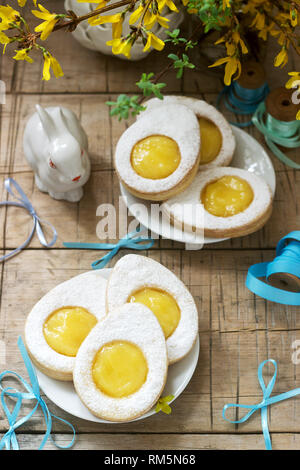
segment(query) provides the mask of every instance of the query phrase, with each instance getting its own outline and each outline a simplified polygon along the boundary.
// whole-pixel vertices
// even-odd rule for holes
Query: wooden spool
[[[292,101],[292,96],[295,90],[289,90],[283,87],[280,87],[275,89],[270,92],[266,99],[266,109],[269,114],[274,118],[280,121],[290,122],[295,121],[297,113],[300,108],[300,104],[294,104]]]
[[[242,64],[242,71],[240,76],[238,82],[240,86],[246,89],[257,89],[263,86],[266,81],[266,75],[263,66],[259,62],[253,61],[248,61]]]
[[[286,273],[274,273],[268,277],[268,281],[272,286],[289,292],[300,293],[300,279],[296,276],[292,274]]]

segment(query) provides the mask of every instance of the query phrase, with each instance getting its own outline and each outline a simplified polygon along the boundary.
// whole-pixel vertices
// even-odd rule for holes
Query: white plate
[[[36,368],[36,371],[40,387],[47,397],[60,408],[74,416],[90,421],[102,423],[112,423],[111,421],[107,421],[96,417],[89,411],[81,401],[76,393],[72,382],[67,382],[59,381],[49,377]],[[188,384],[192,377],[197,365],[199,355],[200,345],[199,336],[191,351],[185,358],[169,367],[168,372],[167,381],[162,396],[174,395],[173,401],[181,394]],[[155,406],[152,409],[142,416],[135,420],[143,419],[155,414]],[[100,271],[104,278],[108,279],[111,269],[107,268]]]
[[[149,201],[137,198],[130,193],[120,184],[121,193],[130,213],[147,229],[153,233],[170,239],[192,245],[198,245],[214,243],[226,240],[226,238],[221,239],[205,237],[204,239],[200,236],[196,236],[187,232],[183,232],[178,228],[174,227],[170,230],[169,222],[167,217],[163,215],[156,217],[151,214],[151,205],[154,201]],[[267,153],[260,143],[245,131],[234,126],[231,126],[236,140],[236,150],[232,162],[230,166],[247,170],[256,174],[265,179],[274,195],[276,186],[276,178],[274,169],[271,161]],[[141,210],[138,204],[145,206],[145,210]]]

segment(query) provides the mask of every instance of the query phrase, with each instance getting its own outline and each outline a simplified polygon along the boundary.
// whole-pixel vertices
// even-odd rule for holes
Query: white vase
[[[101,52],[107,55],[113,55],[111,47],[106,45],[106,42],[112,39],[112,26],[110,23],[94,26],[89,25],[88,21],[84,21],[79,23],[76,29],[72,34],[83,46],[89,49]],[[85,15],[89,13],[95,9],[95,4],[87,3],[78,3],[77,0],[65,0],[65,7],[66,11],[71,10],[75,12],[78,16]],[[180,9],[178,13],[170,11],[166,8],[167,12],[162,15],[170,20],[169,23],[169,30],[171,31],[176,28],[182,23],[184,16],[183,12]],[[146,57],[149,54],[150,50],[143,52],[144,46],[140,38],[139,38],[132,47],[130,60],[136,61]],[[152,29],[154,34],[163,40],[167,37],[166,30],[157,23]],[[128,20],[130,19],[128,14],[123,23],[123,35],[129,34],[130,30]],[[115,8],[112,12],[108,12],[107,14],[114,14],[123,10]],[[124,55],[118,55],[117,57],[127,60]]]

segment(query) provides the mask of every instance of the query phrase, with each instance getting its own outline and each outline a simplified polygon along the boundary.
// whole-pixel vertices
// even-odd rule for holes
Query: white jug
[[[82,45],[89,49],[98,51],[108,55],[113,55],[111,46],[107,46],[106,42],[112,40],[112,25],[108,23],[94,26],[89,25],[88,21],[84,21],[80,23],[72,34]],[[95,4],[87,3],[78,3],[77,0],[65,0],[65,11],[72,10],[79,16],[88,14],[95,9]],[[184,15],[181,9],[178,13],[169,10],[166,8],[167,11],[163,13],[163,16],[170,20],[169,25],[169,30],[171,31],[176,28],[183,22]],[[139,37],[131,49],[131,56],[130,60],[135,61],[145,58],[151,50],[150,48],[147,52],[143,52],[144,45],[142,41]],[[167,38],[166,29],[161,26],[157,23],[152,29],[152,32],[161,39],[163,40]],[[127,35],[130,31],[128,20],[130,15],[126,15],[123,25],[123,35]],[[117,8],[111,11],[102,14],[114,14],[122,11],[122,8]],[[121,59],[129,60],[123,55],[122,54],[115,56]]]

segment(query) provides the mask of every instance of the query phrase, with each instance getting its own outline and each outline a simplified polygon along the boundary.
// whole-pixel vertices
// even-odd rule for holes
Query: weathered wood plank
[[[148,252],[153,259],[158,260],[171,269],[181,278],[192,292],[199,310],[199,325],[201,344],[200,360],[192,380],[180,398],[174,403],[172,416],[167,416],[161,413],[144,421],[120,425],[119,432],[167,432],[172,428],[179,432],[233,432],[233,427],[222,419],[222,408],[227,403],[259,403],[262,395],[257,379],[257,367],[262,360],[273,358],[278,362],[279,372],[274,394],[299,387],[299,375],[291,357],[293,341],[300,338],[300,326],[296,308],[270,304],[257,298],[243,286],[247,267],[262,255],[256,251],[241,251],[234,261],[231,252],[225,251],[191,253],[172,250]],[[0,334],[6,344],[6,367],[24,374],[24,366],[16,345],[18,335],[22,334],[26,316],[36,301],[58,283],[80,273],[90,269],[90,263],[98,257],[99,253],[68,250],[27,250],[5,264],[4,270],[0,328]],[[272,431],[281,432],[295,431],[299,429],[298,422],[300,401],[298,397],[292,400],[274,405],[270,413],[270,427]],[[79,432],[116,432],[116,426],[91,423],[71,417]],[[239,432],[259,432],[261,424],[259,413],[247,423],[238,427]],[[42,423],[38,420],[29,424],[27,430],[41,430]],[[50,403],[50,407],[53,412],[68,419],[68,415]],[[0,429],[5,429],[5,420],[1,419]],[[219,273],[222,265],[222,277]],[[59,423],[55,429],[61,429]]]
[[[63,241],[97,242],[101,238],[109,237],[111,241],[121,238],[131,228],[130,224],[133,219],[120,199],[120,191],[118,179],[115,173],[110,171],[102,171],[94,170],[84,189],[84,198],[78,203],[72,203],[54,200],[46,194],[39,191],[35,185],[33,174],[29,172],[12,174],[28,196],[40,216],[54,225],[58,231],[59,237],[56,247],[61,247]],[[300,230],[300,214],[298,204],[300,193],[299,172],[278,172],[278,183],[272,216],[265,226],[257,232],[245,237],[229,240],[221,243],[205,246],[205,250],[209,249],[221,249],[274,248],[279,240],[283,236],[293,230]],[[19,246],[31,229],[31,219],[26,212],[12,208],[7,212],[6,237],[6,247]],[[103,204],[113,204],[115,209],[111,208],[116,214],[116,231],[112,225],[108,233],[108,227],[104,227],[97,235],[97,224],[108,216],[102,211],[97,213],[97,208]],[[155,246],[163,249],[174,248],[185,249],[185,245],[179,242],[174,242],[167,240],[157,240]],[[41,247],[36,236],[31,243],[31,247]],[[118,221],[120,216],[122,222]],[[286,221],[282,225],[282,220]]]
[[[148,451],[155,450],[181,450],[185,451],[202,450],[265,450],[263,438],[260,434],[239,435],[237,434],[191,434],[187,435],[173,434],[134,434],[97,434],[78,434],[72,450],[103,450],[107,451],[122,450],[144,450]],[[298,450],[300,446],[300,435],[288,433],[284,434],[278,433],[271,433],[273,450]],[[42,436],[26,434],[18,434],[18,441],[22,450],[36,450],[41,442]],[[58,444],[67,446],[70,441],[70,436],[65,434],[59,434],[55,439]],[[56,448],[51,441],[48,441],[44,450],[55,450]],[[113,452],[107,452],[104,457],[112,458]],[[144,455],[143,458],[147,461],[148,456]]]

